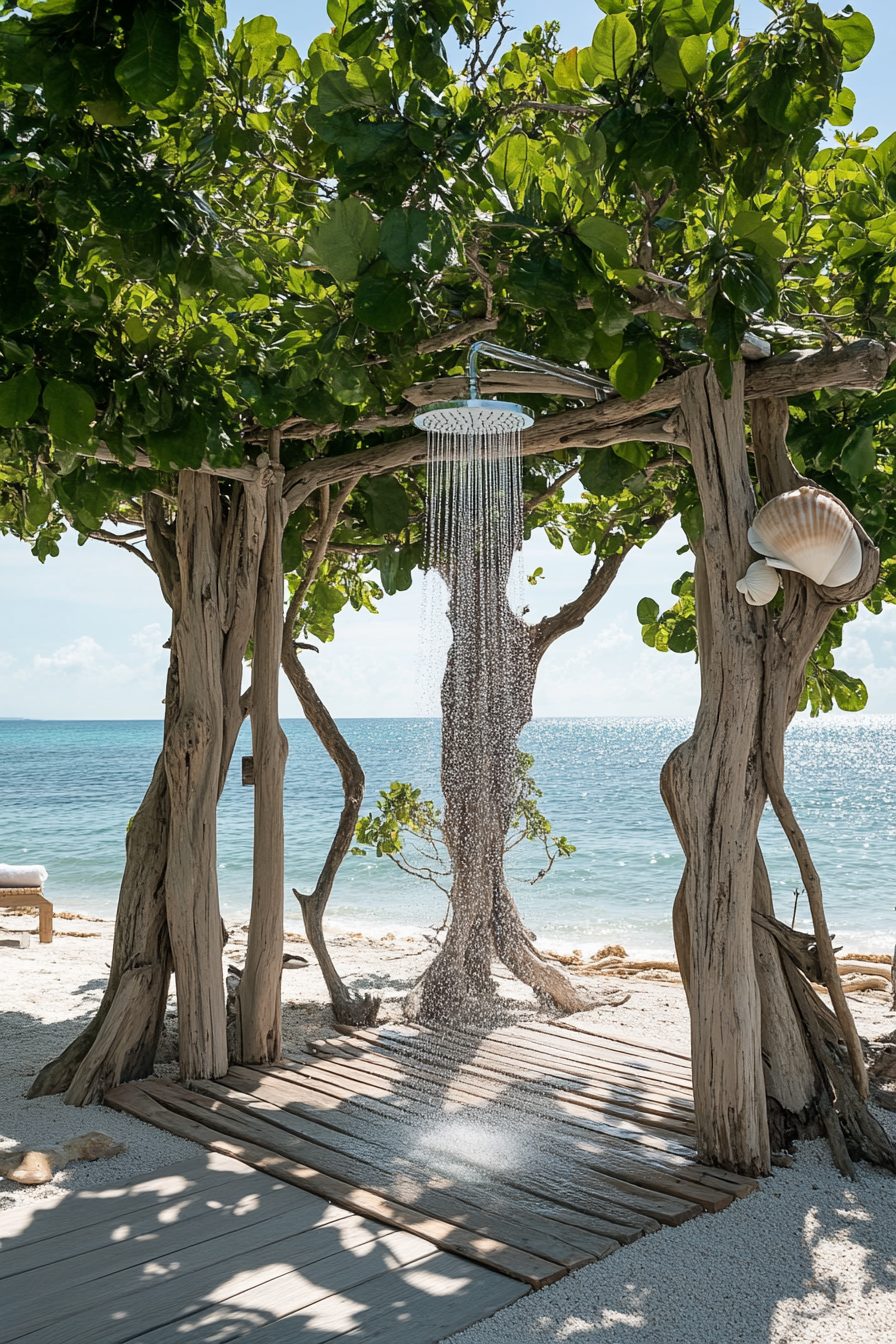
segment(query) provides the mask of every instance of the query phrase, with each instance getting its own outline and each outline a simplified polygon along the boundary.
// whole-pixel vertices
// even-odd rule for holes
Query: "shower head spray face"
[[[517,404],[494,400],[468,399],[434,403],[423,407],[414,419],[415,426],[425,431],[461,434],[497,434],[523,430],[534,424],[534,417]]]

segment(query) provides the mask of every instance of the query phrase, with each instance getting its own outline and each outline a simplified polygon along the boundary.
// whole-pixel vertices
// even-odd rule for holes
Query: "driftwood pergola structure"
[[[707,524],[697,551],[697,603],[704,691],[694,735],[667,764],[662,787],[688,860],[676,907],[676,940],[689,996],[700,1152],[704,1160],[750,1174],[769,1170],[769,1114],[776,1134],[823,1125],[845,1166],[850,1152],[893,1164],[892,1151],[863,1106],[867,1088],[858,1040],[833,967],[817,877],[781,785],[783,733],[796,708],[806,660],[834,609],[869,592],[878,573],[876,552],[866,537],[864,570],[849,590],[827,591],[789,574],[782,616],[747,606],[734,587],[750,556],[745,532],[756,507],[748,464],[743,413],[752,405],[753,448],[764,498],[792,487],[797,477],[786,453],[787,400],[823,388],[876,389],[884,379],[896,348],[865,339],[842,347],[798,352],[736,365],[733,396],[725,402],[708,364],[663,381],[636,402],[618,398],[541,417],[522,439],[525,456],[638,440],[690,447]],[[146,497],[147,538],[174,619],[163,753],[129,836],[109,985],[95,1020],[36,1080],[31,1095],[64,1090],[75,1104],[99,1099],[109,1087],[150,1071],[173,964],[178,972],[182,1069],[186,1077],[215,1078],[227,1068],[225,1011],[220,979],[221,936],[212,854],[216,806],[240,724],[251,709],[255,766],[255,866],[247,966],[238,995],[238,1052],[246,1063],[278,1057],[283,901],[283,775],[286,751],[277,717],[277,676],[285,642],[280,553],[284,523],[317,492],[426,462],[424,434],[284,469],[279,462],[281,439],[319,437],[337,430],[293,419],[246,437],[265,451],[240,466],[181,471],[175,525],[163,519],[156,496]],[[755,832],[766,795],[770,796],[801,864],[816,924],[811,946],[776,925]],[[569,392],[561,382],[490,369],[482,374],[482,392]],[[440,378],[405,390],[414,405],[461,392],[462,378]],[[251,694],[241,697],[237,672],[250,632],[256,645]],[[357,423],[361,434],[407,425],[413,414],[402,412]],[[805,974],[827,984],[837,1016],[826,1013]],[[224,512],[214,478],[237,482]],[[839,1041],[846,1043],[850,1067],[842,1065]],[[351,761],[342,774],[351,787]]]

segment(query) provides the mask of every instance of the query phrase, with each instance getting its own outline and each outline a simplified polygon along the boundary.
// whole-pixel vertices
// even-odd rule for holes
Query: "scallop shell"
[[[770,566],[802,573],[816,583],[837,587],[850,582],[858,576],[862,565],[862,546],[850,516],[838,501],[809,485],[772,498],[756,515],[748,532],[748,540],[753,549],[766,557]]]
[[[743,594],[749,604],[755,606],[764,605],[771,601],[780,587],[780,578],[777,571],[764,558],[751,564],[743,578],[737,581],[736,589]]]

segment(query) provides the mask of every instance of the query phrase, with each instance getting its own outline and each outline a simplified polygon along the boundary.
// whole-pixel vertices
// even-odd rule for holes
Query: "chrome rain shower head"
[[[523,430],[534,424],[534,417],[518,404],[502,401],[472,398],[464,400],[445,401],[427,405],[415,416],[414,425],[420,429],[433,432],[467,434],[500,434]]]
[[[581,395],[583,391],[602,402],[608,395],[615,395],[615,389],[605,380],[582,370],[564,368],[534,356],[508,349],[485,340],[471,344],[467,365],[468,399],[435,403],[423,406],[414,419],[415,426],[423,430],[462,433],[490,432],[495,433],[518,431],[534,424],[534,416],[516,403],[480,399],[479,392],[478,356],[482,354],[536,374],[543,373],[567,383]]]

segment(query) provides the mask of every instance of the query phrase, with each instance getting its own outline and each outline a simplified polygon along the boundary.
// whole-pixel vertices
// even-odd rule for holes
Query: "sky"
[[[94,540],[81,548],[70,534],[63,541],[60,556],[41,565],[21,541],[0,536],[0,717],[79,719],[161,719],[170,617],[152,572],[125,552]],[[582,628],[558,641],[543,659],[535,695],[536,716],[643,715],[694,715],[699,697],[698,671],[691,655],[660,654],[642,644],[635,609],[641,596],[653,596],[663,609],[671,603],[670,584],[690,565],[688,556],[675,554],[685,538],[670,524],[643,551],[630,553],[610,592]],[[410,591],[385,600],[378,616],[346,609],[336,620],[336,640],[305,660],[309,672],[332,713],[340,718],[408,716],[425,711],[428,703],[420,688],[428,663],[421,632],[419,580]],[[896,607],[887,607],[879,618],[864,611],[848,629],[837,664],[867,681],[870,712],[896,713]],[[874,23],[878,43],[862,68],[848,77],[857,97],[855,127],[878,126],[884,136],[895,126],[888,66],[896,49],[896,3],[892,0],[869,0],[857,5]],[[586,580],[590,561],[537,538],[525,545],[525,573],[541,565],[546,577],[525,592],[534,620],[574,598]],[[246,0],[229,6],[230,19],[272,14],[300,49],[328,25],[325,0]],[[568,45],[584,45],[602,15],[592,0],[554,0],[548,8]],[[544,20],[544,0],[518,0],[512,9],[520,31]],[[771,15],[757,0],[741,0],[742,28],[764,27]],[[300,715],[285,679],[281,687],[281,714],[286,718]]]

